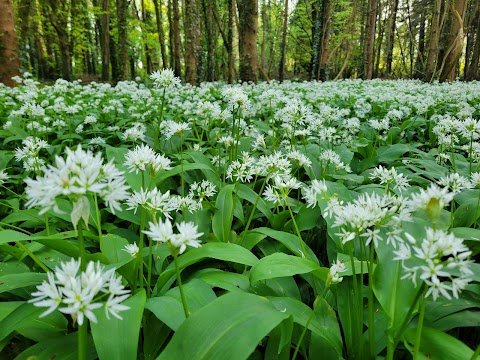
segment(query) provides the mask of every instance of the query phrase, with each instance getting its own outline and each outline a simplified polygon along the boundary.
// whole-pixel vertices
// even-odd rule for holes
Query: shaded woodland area
[[[11,77],[23,71],[31,72],[39,80],[49,81],[59,78],[109,81],[113,82],[145,76],[158,68],[171,68],[188,83],[197,84],[203,81],[251,81],[277,79],[326,80],[348,78],[373,79],[417,78],[425,81],[462,79],[473,80],[480,78],[480,0],[196,0],[0,0],[0,81],[12,85]]]

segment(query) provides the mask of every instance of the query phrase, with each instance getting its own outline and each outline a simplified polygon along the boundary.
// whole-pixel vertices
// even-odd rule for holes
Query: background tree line
[[[250,81],[293,78],[322,80],[348,78],[417,78],[425,81],[462,79],[471,80],[480,78],[480,0],[114,0],[0,0],[0,80],[7,83],[20,67],[43,80],[83,78],[115,82],[146,75],[159,68],[171,68],[188,83],[197,84],[202,81],[224,80],[230,82],[238,80]]]

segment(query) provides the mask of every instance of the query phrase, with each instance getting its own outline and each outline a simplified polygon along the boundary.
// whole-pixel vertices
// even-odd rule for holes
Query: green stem
[[[473,141],[473,137],[470,137],[470,141],[469,156],[469,173],[470,177],[472,173],[472,160],[473,162],[472,155]]]
[[[375,311],[374,307],[373,286],[373,268],[375,252],[375,248],[373,242],[370,245],[370,254],[368,274],[368,298],[369,320],[369,324],[368,328],[369,334],[370,352],[371,358],[375,358],[375,330],[374,317]]]
[[[265,186],[267,182],[267,177],[264,182],[262,184],[260,190],[256,199],[253,207],[251,211],[244,230],[238,244],[241,245],[247,232],[249,228],[255,212],[259,201],[263,192]]]
[[[46,228],[47,236],[51,236],[50,235],[49,220],[48,213],[45,213],[45,220]]]
[[[363,346],[362,336],[363,320],[362,313],[363,315],[363,307],[359,299],[362,299],[361,288],[359,293],[359,288],[358,281],[356,273],[353,252],[353,248],[350,252],[350,261],[352,269],[352,275],[353,287],[354,297],[353,295],[354,303],[354,309],[352,315],[352,319],[354,331],[355,334],[354,338],[358,339],[360,348],[359,354],[363,353],[362,352]]]
[[[180,156],[181,174],[181,193],[182,197],[185,196],[184,191],[184,173],[183,154],[183,144],[182,137],[180,137]]]
[[[183,307],[186,319],[187,318],[188,318],[190,313],[188,309],[188,307],[184,292],[179,268],[177,258],[178,255],[173,254],[176,272],[177,277],[177,281],[181,297]]]
[[[16,244],[33,260],[40,268],[46,272],[48,272],[50,271],[28,248],[19,241],[17,241]]]
[[[100,248],[101,252],[103,253],[104,248],[103,245],[103,237],[101,225],[100,210],[99,210],[97,194],[94,194],[94,201],[96,209],[96,224],[98,233]]]
[[[158,143],[159,139],[160,125],[162,121],[163,115],[163,111],[165,100],[166,89],[164,86],[163,90],[161,106],[159,119],[158,120],[158,124],[155,132],[155,136],[153,149],[156,150],[157,148]]]
[[[419,320],[418,321],[416,334],[414,348],[413,358],[414,360],[418,360],[422,332],[426,306],[426,300],[424,297],[421,301],[420,308]]]
[[[151,239],[149,237],[149,253],[148,266],[147,285],[147,296],[149,297],[151,293],[151,280],[153,261],[153,243]]]
[[[479,357],[480,353],[480,344],[476,349],[470,360],[475,360]]]
[[[293,355],[292,360],[295,360],[300,348],[309,325],[315,315],[317,308],[318,303],[321,298],[323,298],[324,295],[328,288],[326,285],[325,287],[321,294],[317,296],[314,302],[314,306],[312,311],[304,327],[300,337],[297,344]]]
[[[87,346],[88,324],[88,319],[85,318],[83,324],[78,326],[78,360],[86,360],[87,358]]]
[[[135,273],[136,273],[138,277],[135,277],[133,289],[135,289],[137,284],[137,278],[139,281],[139,289],[143,289],[143,255],[144,239],[144,235],[143,231],[145,227],[146,217],[146,212],[144,208],[142,208],[141,211],[140,234],[139,232],[139,250],[137,256],[136,263],[135,268],[136,266]]]
[[[86,270],[85,248],[83,232],[83,220],[82,220],[78,222],[77,233],[79,241],[79,248],[81,264],[81,269],[82,271]]]
[[[290,214],[295,230],[298,237],[300,241],[300,243],[302,247],[303,256],[306,257],[306,249],[301,235],[297,224],[293,213],[289,204],[288,199],[286,199],[286,204]]]

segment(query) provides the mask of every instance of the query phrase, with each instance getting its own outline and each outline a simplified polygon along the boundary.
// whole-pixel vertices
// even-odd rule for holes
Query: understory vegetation
[[[480,83],[424,83],[417,81],[274,82],[255,84],[204,83],[197,87],[183,86],[170,70],[153,73],[145,83],[129,81],[110,84],[57,81],[52,86],[42,86],[27,76],[13,89],[0,85],[0,357],[14,359],[313,359],[476,359],[480,351],[480,266],[476,261],[480,248]]]

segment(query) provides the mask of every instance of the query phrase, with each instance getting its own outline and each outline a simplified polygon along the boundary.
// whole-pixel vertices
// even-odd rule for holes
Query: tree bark
[[[426,66],[426,81],[431,81],[433,78],[435,70],[437,58],[440,27],[440,20],[441,0],[434,0],[434,5],[431,23],[430,34],[430,38],[428,50],[428,54]]]
[[[424,70],[425,40],[425,10],[422,10],[420,19],[419,28],[419,33],[418,48],[417,55],[415,63],[415,69],[414,78],[420,79],[424,78]]]
[[[249,81],[256,82],[258,70],[256,44],[257,40],[258,20],[258,5],[257,0],[237,0],[237,5],[239,13],[239,42],[240,64],[239,74],[242,81]]]
[[[283,82],[285,78],[285,62],[287,38],[288,18],[288,0],[285,0],[284,7],[283,25],[282,38],[280,54],[279,67],[279,82]]]
[[[477,17],[477,23],[475,43],[474,45],[473,52],[466,76],[466,80],[469,81],[473,80],[477,80],[480,78],[479,73],[480,48],[480,21]]]
[[[213,13],[215,4],[214,0],[202,0],[202,4],[204,12],[204,21],[206,33],[207,51],[207,59],[206,76],[206,80],[212,82],[215,78],[214,63],[215,53],[215,39],[213,29]]]
[[[174,70],[175,76],[180,77],[181,75],[181,47],[179,19],[179,9],[178,0],[172,0],[173,19],[173,24],[172,24],[174,44],[173,48],[174,64]]]
[[[0,0],[0,78],[0,82],[2,82],[8,86],[14,86],[15,82],[10,78],[20,75],[20,66],[19,49],[17,35],[15,27],[15,18],[12,4],[10,0]]]
[[[393,51],[395,39],[396,19],[398,7],[398,0],[389,0],[389,8],[390,8],[387,28],[386,39],[387,43],[386,44],[386,51],[384,60],[385,64],[385,71],[384,76],[388,78],[391,76],[393,57]]]
[[[373,72],[374,58],[375,27],[376,23],[376,16],[377,0],[368,0],[368,14],[366,32],[366,36],[364,54],[364,67],[365,71],[364,75],[364,79],[372,79]]]
[[[200,37],[200,20],[196,4],[196,0],[185,0],[184,22],[185,40],[185,81],[193,85],[196,85],[200,74],[196,71],[198,66],[201,54]]]
[[[119,62],[119,80],[127,80],[129,71],[128,46],[128,39],[127,12],[129,3],[128,0],[117,0],[117,11],[118,33]]]
[[[165,44],[165,38],[162,21],[162,3],[159,4],[158,0],[153,0],[155,10],[156,18],[156,23],[159,43],[160,47],[162,63],[163,68],[167,68],[167,60]]]
[[[455,79],[455,70],[457,62],[462,54],[463,46],[464,30],[463,32],[465,13],[467,2],[466,0],[454,0],[451,6],[451,12],[452,20],[450,23],[448,40],[449,38],[449,44],[443,60],[439,80],[442,81],[451,81]]]
[[[319,79],[323,81],[327,80],[327,64],[329,56],[329,46],[330,34],[331,12],[331,0],[323,0],[322,9],[322,30],[321,47],[320,52],[321,52],[319,64]]]

